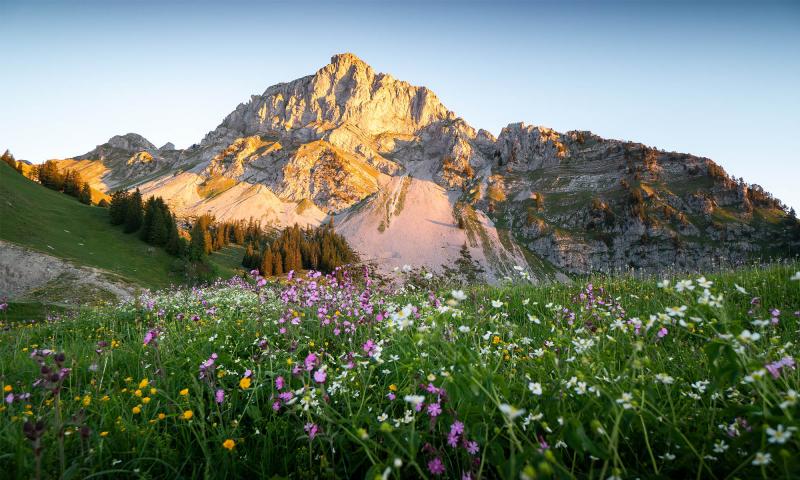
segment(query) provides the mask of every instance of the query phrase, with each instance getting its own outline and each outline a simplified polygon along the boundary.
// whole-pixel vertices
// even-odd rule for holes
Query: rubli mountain
[[[736,261],[755,256],[783,255],[799,246],[795,221],[763,189],[729,177],[718,165],[706,158],[659,150],[636,143],[604,139],[586,131],[556,132],[548,128],[516,123],[505,127],[497,138],[485,130],[476,130],[444,106],[433,92],[376,72],[353,54],[339,54],[313,75],[273,86],[239,106],[199,143],[181,151],[169,143],[159,148],[137,134],[118,135],[84,155],[61,161],[62,167],[78,169],[93,187],[108,191],[138,186],[145,196],[161,196],[183,217],[210,212],[219,219],[259,219],[264,225],[317,224],[333,217],[337,228],[364,257],[390,268],[407,263],[435,268],[455,262],[464,243],[493,279],[512,271],[513,265],[528,265],[538,276],[560,271],[576,273],[634,267],[653,272],[666,268],[704,268],[716,260]]]

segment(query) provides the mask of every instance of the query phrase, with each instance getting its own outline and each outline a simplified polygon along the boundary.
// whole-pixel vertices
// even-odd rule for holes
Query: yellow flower
[[[141,413],[141,407],[137,405],[138,406],[133,407],[132,409],[132,413],[135,415],[137,415]]]
[[[233,439],[226,439],[222,444],[223,447],[229,450],[232,450],[235,446],[236,445]]]
[[[164,420],[166,417],[167,416],[163,413],[159,413],[158,415],[158,419],[160,420]]]
[[[88,407],[91,403],[91,396],[87,395],[83,397],[82,403],[84,407]]]
[[[191,420],[193,417],[193,411],[191,410],[187,410],[183,412],[182,417],[185,420]]]
[[[494,336],[492,340],[493,345],[494,344],[497,344],[501,342],[501,340],[499,336]]]
[[[225,376],[225,372],[223,370],[219,370],[217,373],[218,378],[223,378]]]
[[[141,397],[142,395],[142,391],[138,389],[133,393],[138,397]]]
[[[146,397],[142,398],[142,403],[144,404],[148,404],[150,401],[151,400],[150,397]]]
[[[108,395],[104,395],[100,400],[104,402],[106,402],[110,400],[110,397]]]
[[[153,395],[155,395],[157,393],[157,389],[155,388],[151,388],[150,390],[150,394]]]
[[[13,389],[14,388],[10,385],[5,385],[3,389],[3,391],[7,393],[12,391]]]
[[[145,388],[149,385],[149,381],[147,378],[143,378],[139,384],[139,388],[141,389]]]
[[[240,380],[239,385],[242,389],[247,389],[249,388],[251,384],[251,380],[249,377],[245,377]]]
[[[286,362],[287,364],[287,365],[291,366],[293,364],[293,360],[290,358],[288,358]]]
[[[389,384],[389,390],[393,392],[396,392],[398,388],[397,387],[395,384],[391,384],[390,386]]]
[[[102,431],[104,432],[100,432],[100,436],[103,437],[104,437],[108,436],[109,432],[107,431]]]
[[[188,388],[185,388],[181,390],[180,393],[181,396],[188,396],[189,392]]]

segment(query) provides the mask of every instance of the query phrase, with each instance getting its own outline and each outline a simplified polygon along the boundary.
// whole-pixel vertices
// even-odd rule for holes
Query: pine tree
[[[206,236],[206,232],[203,228],[202,222],[198,220],[194,225],[191,232],[191,240],[189,248],[189,254],[191,259],[196,260],[203,260],[207,254]]]
[[[132,233],[137,231],[141,228],[143,220],[143,207],[141,194],[138,188],[130,197],[126,206],[124,233]]]
[[[127,205],[129,198],[129,194],[124,191],[117,191],[112,194],[109,210],[110,221],[112,225],[121,225],[125,223],[125,218],[127,210]]]
[[[262,276],[271,276],[273,273],[273,258],[270,248],[266,248],[261,263],[260,268],[260,272]]]
[[[283,260],[280,252],[276,250],[273,254],[273,264],[272,275],[278,276],[283,274]]]
[[[83,183],[78,196],[79,201],[90,206],[92,202],[91,197],[91,189],[88,183]]]

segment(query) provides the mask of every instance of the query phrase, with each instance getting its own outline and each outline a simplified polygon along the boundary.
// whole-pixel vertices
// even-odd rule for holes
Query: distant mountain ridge
[[[405,264],[423,265],[435,269],[455,261],[464,243],[492,280],[512,273],[514,265],[526,266],[538,276],[632,268],[654,272],[669,268],[702,268],[715,261],[790,254],[800,245],[795,222],[775,199],[759,188],[733,179],[709,159],[658,150],[636,143],[604,139],[584,130],[560,133],[545,127],[517,123],[506,126],[497,138],[485,130],[476,130],[443,105],[433,92],[376,72],[354,54],[333,55],[331,62],[312,75],[270,87],[239,106],[199,143],[181,151],[169,143],[159,148],[136,133],[117,136],[83,155],[61,161],[62,167],[78,169],[94,188],[107,191],[138,186],[145,196],[160,195],[183,217],[209,212],[221,219],[255,218],[272,225],[318,224],[334,216],[338,229],[363,256],[389,268]]]

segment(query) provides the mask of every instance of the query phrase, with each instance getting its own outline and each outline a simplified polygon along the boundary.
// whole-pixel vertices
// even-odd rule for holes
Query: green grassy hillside
[[[182,282],[180,276],[170,271],[176,259],[159,248],[154,248],[142,241],[134,234],[124,234],[120,228],[110,226],[107,209],[82,204],[74,198],[46,188],[20,175],[3,163],[0,168],[0,239],[23,245],[83,265],[100,268],[114,273],[128,281],[144,287],[156,288]],[[222,276],[232,275],[234,271],[226,257],[223,265],[217,264],[214,255],[211,261],[217,265]]]

